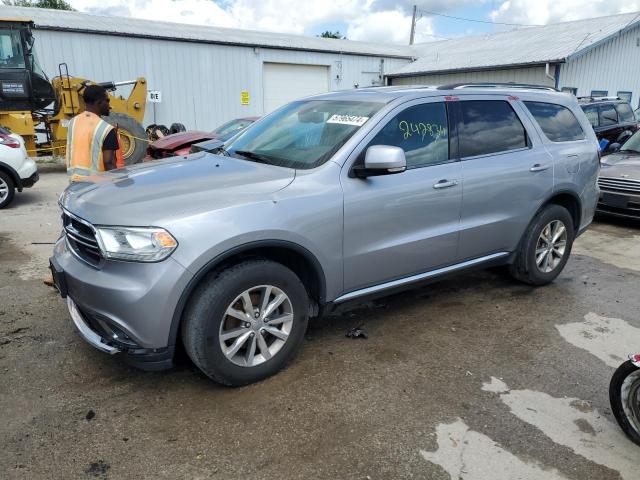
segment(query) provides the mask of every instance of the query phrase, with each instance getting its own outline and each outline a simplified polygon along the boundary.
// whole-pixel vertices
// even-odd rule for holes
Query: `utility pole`
[[[415,31],[417,19],[417,7],[415,4],[413,7],[413,11],[411,27],[409,45],[414,45]]]

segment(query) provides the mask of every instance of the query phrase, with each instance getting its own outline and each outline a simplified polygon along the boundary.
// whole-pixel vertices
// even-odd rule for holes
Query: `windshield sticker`
[[[417,123],[409,122],[403,120],[399,122],[398,127],[403,134],[405,141],[415,134],[420,135],[423,143],[427,134],[434,139],[437,140],[447,135],[447,128],[441,125],[421,122]]]
[[[338,124],[358,126],[359,127],[363,125],[370,117],[357,116],[353,115],[345,115],[335,114],[327,120],[327,123],[334,124]]]

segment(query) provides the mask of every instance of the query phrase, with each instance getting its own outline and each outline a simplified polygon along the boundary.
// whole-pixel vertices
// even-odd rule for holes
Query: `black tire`
[[[298,277],[290,270],[281,264],[265,259],[253,259],[209,275],[196,289],[186,308],[181,327],[183,342],[188,355],[194,363],[202,372],[215,381],[230,386],[240,386],[259,381],[277,373],[293,358],[303,341],[308,322],[309,302],[307,291]],[[243,291],[262,285],[272,285],[286,294],[292,304],[293,320],[288,338],[277,353],[272,358],[254,366],[240,366],[228,359],[221,347],[219,337],[221,325],[224,320],[226,310]]]
[[[15,195],[15,187],[13,179],[9,175],[3,171],[0,171],[0,185],[6,185],[6,192],[3,197],[0,197],[0,209],[4,208],[9,205],[12,201]]]
[[[123,158],[126,165],[132,165],[141,162],[145,156],[148,144],[148,137],[142,125],[129,115],[123,113],[111,112],[108,116],[104,116],[103,119],[112,125],[118,127],[121,146],[123,150]]]
[[[528,284],[538,286],[549,284],[560,274],[569,258],[575,234],[575,230],[572,217],[566,208],[555,204],[548,204],[538,212],[529,225],[521,241],[513,263],[509,267],[510,273],[515,279]],[[536,261],[536,245],[543,229],[554,220],[559,220],[564,223],[566,230],[566,242],[564,254],[556,267],[549,272],[544,272],[538,268]]]
[[[622,389],[625,381],[630,375],[639,376],[634,382],[640,382],[640,375],[637,373],[640,369],[634,365],[631,361],[627,361],[618,367],[611,380],[609,388],[609,394],[612,411],[618,423],[626,435],[636,444],[640,446],[640,434],[636,428],[634,428],[628,416],[625,412],[624,406],[629,400],[628,395],[623,395]],[[636,419],[636,422],[640,422],[640,419]]]
[[[186,127],[183,124],[179,123],[172,123],[169,130],[170,132],[170,134],[178,133],[186,131]]]

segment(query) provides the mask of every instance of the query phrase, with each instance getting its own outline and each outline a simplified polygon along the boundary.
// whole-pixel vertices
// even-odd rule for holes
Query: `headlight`
[[[96,227],[100,246],[106,258],[142,262],[157,262],[165,259],[174,251],[178,244],[172,235],[164,229],[152,227],[147,228],[119,227]]]

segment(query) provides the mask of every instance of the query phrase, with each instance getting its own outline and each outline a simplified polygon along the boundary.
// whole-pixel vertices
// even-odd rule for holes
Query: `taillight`
[[[3,145],[12,148],[20,148],[20,142],[14,138],[9,135],[0,133],[0,145]]]

